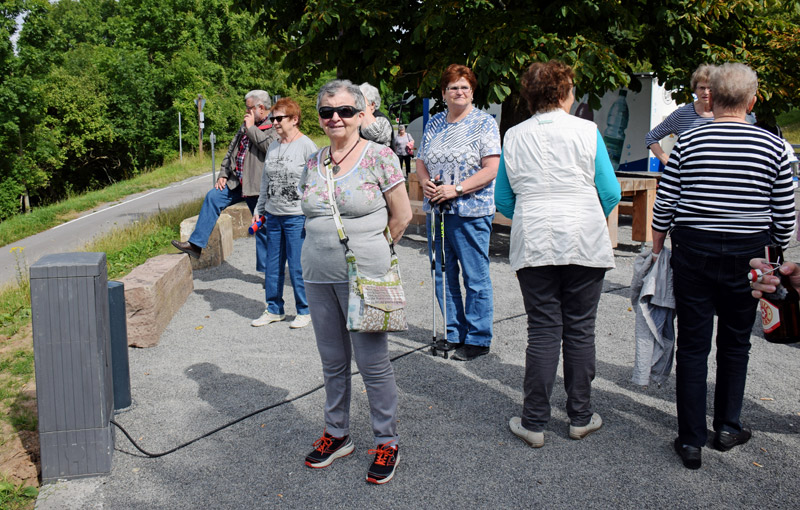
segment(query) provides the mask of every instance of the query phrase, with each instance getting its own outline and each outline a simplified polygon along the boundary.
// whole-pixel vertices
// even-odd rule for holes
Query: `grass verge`
[[[795,109],[780,115],[777,118],[778,125],[781,126],[785,139],[789,141],[791,144],[800,145],[800,109]]]
[[[90,192],[47,206],[36,208],[28,214],[22,214],[0,222],[0,246],[5,246],[18,240],[46,230],[75,218],[78,214],[91,209],[100,204],[115,201],[132,194],[163,186],[192,176],[199,175],[209,171],[211,167],[210,157],[185,157],[183,162],[175,161],[126,181],[121,181],[100,190]]]
[[[20,510],[34,507],[32,505],[38,495],[38,489],[35,487],[17,485],[6,477],[0,477],[0,508],[11,510]]]
[[[34,376],[33,346],[30,325],[31,315],[28,271],[18,255],[17,282],[0,290],[0,418],[3,422],[0,428],[0,459],[4,449],[11,448],[13,436],[37,431],[37,420],[35,409],[35,400],[30,391]],[[203,200],[199,199],[158,213],[145,219],[122,228],[116,229],[88,244],[83,251],[106,252],[108,276],[109,280],[119,278],[127,274],[135,267],[154,256],[175,251],[170,242],[180,236],[180,222],[187,217],[198,214]],[[0,508],[16,509],[31,508],[39,491],[13,481],[7,473],[0,473]]]

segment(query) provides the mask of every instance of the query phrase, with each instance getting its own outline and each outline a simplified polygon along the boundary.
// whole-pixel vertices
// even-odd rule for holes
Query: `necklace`
[[[279,145],[278,152],[278,160],[281,160],[282,157],[288,150],[289,145],[301,134],[299,130],[286,144],[282,143]],[[283,152],[280,151],[280,145],[284,145],[287,147],[285,147]]]
[[[334,159],[332,153],[331,146],[329,146],[329,153],[328,157],[325,161],[326,167],[332,161],[334,164],[332,171],[334,174],[338,173],[341,169],[339,165],[342,161],[348,157],[359,143],[361,138],[359,137],[356,143],[338,162]]]

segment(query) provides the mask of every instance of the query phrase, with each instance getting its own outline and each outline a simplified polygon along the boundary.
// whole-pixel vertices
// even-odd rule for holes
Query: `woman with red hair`
[[[442,276],[437,266],[436,283],[439,305],[447,307],[446,339],[436,346],[443,350],[456,349],[453,359],[467,361],[488,353],[493,334],[493,294],[489,271],[489,242],[495,210],[494,197],[494,185],[500,154],[500,139],[497,123],[492,116],[474,107],[472,101],[477,82],[474,73],[466,66],[453,64],[446,69],[441,78],[441,92],[448,109],[433,116],[426,126],[416,162],[416,171],[423,188],[424,200],[423,208],[426,213],[435,207],[444,214],[444,239],[428,239],[429,253],[444,242],[447,287],[445,305],[439,292]],[[461,273],[466,291],[465,301],[462,300],[459,277]],[[429,233],[431,217],[427,218]]]

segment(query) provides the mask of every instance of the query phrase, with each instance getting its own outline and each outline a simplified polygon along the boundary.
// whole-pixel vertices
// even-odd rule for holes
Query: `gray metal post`
[[[42,479],[45,483],[59,479],[98,475],[110,472],[115,437],[110,422],[113,411],[113,390],[110,349],[109,304],[105,253],[62,253],[44,256],[30,268],[30,282],[34,354],[41,457]]]
[[[108,281],[109,307],[110,337],[110,343],[112,366],[114,408],[115,412],[130,407],[132,402],[131,393],[128,351],[127,326],[124,287],[124,283],[116,281]]]
[[[182,113],[178,112],[179,133],[179,148],[180,160],[182,163],[182,137],[181,118],[181,114]]]
[[[215,169],[215,146],[216,138],[214,132],[212,131],[209,138],[211,146],[212,168],[212,186],[216,184]]]

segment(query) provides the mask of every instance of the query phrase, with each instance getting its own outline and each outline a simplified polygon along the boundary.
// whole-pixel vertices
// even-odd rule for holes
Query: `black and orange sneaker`
[[[348,435],[341,438],[334,437],[325,431],[321,438],[314,442],[314,450],[306,456],[305,461],[306,466],[313,468],[323,468],[329,466],[332,462],[338,458],[344,457],[350,454],[354,451],[354,445]]]
[[[369,454],[375,454],[376,456],[368,471],[366,478],[366,482],[377,484],[383,484],[391,480],[394,474],[396,466],[399,460],[398,449],[398,445],[390,445],[390,443],[386,443],[368,451]]]

